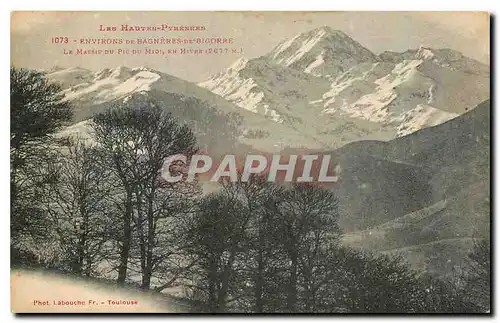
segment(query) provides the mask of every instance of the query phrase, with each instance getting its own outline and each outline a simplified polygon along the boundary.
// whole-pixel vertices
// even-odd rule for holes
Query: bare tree
[[[142,236],[143,258],[142,275],[144,288],[149,288],[152,269],[154,265],[153,252],[155,246],[157,218],[165,216],[154,207],[160,200],[159,179],[164,160],[171,155],[181,154],[190,155],[195,151],[195,139],[188,127],[181,125],[173,118],[158,107],[146,104],[139,107],[124,104],[120,106],[115,106],[103,113],[95,116],[92,125],[97,143],[107,156],[107,164],[119,181],[124,192],[122,201],[123,213],[121,218],[122,232],[120,242],[120,252],[118,268],[118,284],[123,284],[126,278],[130,253],[133,244],[134,216],[141,218],[135,223],[139,230],[145,230]]]
[[[295,184],[288,188],[267,182],[266,177],[254,176],[247,182],[221,180],[221,191],[209,195],[201,201],[199,211],[190,224],[189,247],[192,255],[197,261],[198,272],[193,273],[194,279],[199,282],[194,287],[201,290],[209,311],[219,312],[235,308],[241,310],[258,312],[273,311],[297,311],[303,306],[298,306],[299,296],[302,302],[313,302],[314,298],[329,280],[316,272],[328,265],[322,258],[330,252],[330,248],[338,241],[336,199],[330,191],[309,185]]]
[[[280,228],[279,242],[286,256],[286,281],[284,285],[286,298],[286,311],[293,312],[298,310],[299,287],[301,279],[306,286],[306,302],[310,302],[316,288],[312,279],[311,274],[321,259],[321,251],[337,240],[340,232],[337,224],[338,216],[338,202],[333,192],[323,188],[317,187],[310,183],[294,183],[287,191],[282,203],[277,210],[282,224]]]
[[[30,70],[11,67],[10,72],[10,108],[11,112],[10,139],[10,151],[11,207],[11,227],[12,241],[14,245],[19,242],[20,235],[43,236],[45,225],[43,212],[37,203],[40,198],[41,187],[51,180],[51,174],[46,172],[46,163],[52,158],[49,146],[52,142],[52,134],[72,118],[71,105],[62,99],[59,86],[48,81],[42,73]]]
[[[249,223],[249,215],[243,207],[237,196],[227,192],[219,192],[210,194],[202,199],[199,206],[199,211],[192,217],[186,241],[185,247],[196,262],[192,279],[195,284],[194,288],[198,289],[204,296],[204,300],[207,304],[208,310],[212,312],[225,312],[231,301],[230,296],[235,297],[234,293],[242,282],[236,277],[239,257],[244,250],[242,243]]]
[[[68,265],[70,271],[88,276],[92,274],[94,267],[103,257],[102,248],[109,238],[109,227],[111,206],[108,201],[113,191],[113,187],[109,170],[99,168],[100,153],[98,149],[88,145],[83,141],[77,138],[69,138],[66,143],[66,148],[61,148],[59,158],[50,166],[53,174],[57,174],[57,180],[50,183],[44,196],[46,211],[50,215],[61,246],[62,252],[67,259],[64,265]]]

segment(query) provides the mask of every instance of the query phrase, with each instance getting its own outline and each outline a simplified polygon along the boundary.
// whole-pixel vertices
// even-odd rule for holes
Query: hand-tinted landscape
[[[13,49],[11,71],[11,251],[13,312],[47,312],[47,308],[30,306],[38,298],[78,299],[78,293],[94,293],[105,302],[111,297],[146,298],[139,312],[358,313],[490,313],[490,160],[490,66],[449,47],[421,46],[373,52],[346,31],[326,25],[312,28],[285,39],[277,39],[269,52],[253,57],[237,57],[226,67],[201,82],[191,82],[149,65],[146,59],[141,66],[116,65],[94,70],[93,64],[33,69],[19,64]],[[305,183],[274,183],[256,175],[248,181],[210,183],[201,177],[193,182],[166,183],[159,175],[166,157],[176,154],[192,155],[202,151],[218,158],[231,153],[243,158],[248,154],[330,154],[335,161],[340,183],[326,187]],[[54,282],[60,295],[46,294],[42,282],[32,296],[18,292],[27,289],[23,279]],[[60,311],[132,311],[124,307],[86,307],[66,307]],[[15,34],[13,48],[26,37]],[[454,41],[467,38],[457,30]]]

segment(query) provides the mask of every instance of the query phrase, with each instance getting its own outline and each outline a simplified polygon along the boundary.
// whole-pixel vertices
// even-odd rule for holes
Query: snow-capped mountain
[[[313,102],[317,105],[323,105],[324,113],[335,115],[345,115],[353,118],[366,120],[380,123],[384,125],[392,125],[396,128],[398,137],[423,128],[438,124],[458,116],[458,114],[437,109],[439,89],[439,85],[418,71],[418,67],[424,62],[420,59],[404,61],[395,65],[379,62],[367,65],[359,65],[332,82],[330,91],[324,93],[321,99]],[[361,92],[360,88],[369,89],[365,92]]]
[[[403,53],[401,57],[393,56],[391,62],[380,61],[373,63],[366,63],[358,65],[340,76],[332,83],[329,91],[323,94],[322,98],[313,102],[316,106],[322,105],[324,113],[331,114],[341,114],[356,118],[379,122],[385,125],[391,125],[396,128],[398,137],[423,128],[438,124],[453,118],[466,111],[467,108],[489,97],[489,72],[480,64],[457,53],[449,50],[433,50],[422,46],[417,51]]]
[[[374,54],[357,42],[341,31],[335,30],[329,27],[321,27],[305,33],[299,34],[292,38],[282,42],[266,55],[271,61],[280,65],[293,68],[315,76],[322,76],[328,78],[333,78],[346,71],[350,68],[362,62],[372,62],[378,60]]]
[[[66,98],[75,105],[75,122],[86,120],[110,103],[151,96],[164,103],[170,109],[186,109],[186,97],[203,102],[224,114],[239,115],[241,123],[241,142],[258,150],[277,151],[286,147],[336,148],[353,141],[366,139],[387,140],[406,135],[423,128],[436,125],[456,117],[489,97],[489,67],[452,50],[422,47],[401,53],[385,52],[377,56],[342,32],[324,26],[280,42],[269,54],[254,59],[240,58],[227,69],[196,85],[168,74],[144,67],[133,68],[119,67],[93,71],[78,67],[66,69],[57,68],[46,72],[49,78],[62,84]],[[200,107],[199,114],[206,113]]]
[[[316,124],[316,118],[321,116],[307,107],[310,98],[316,98],[328,90],[329,80],[337,75],[362,62],[371,62],[377,59],[375,55],[340,31],[335,31],[328,27],[322,27],[297,36],[282,42],[268,54],[262,57],[249,60],[241,57],[226,70],[198,84],[234,103],[240,107],[253,112],[261,114],[276,122],[290,125],[303,124]]]
[[[320,95],[328,89],[328,83],[323,79],[308,74],[275,64],[264,58],[249,60],[241,58],[225,71],[216,75],[205,82],[199,83],[199,86],[207,89],[244,109],[264,116],[278,123],[284,123],[289,125],[302,121],[307,114],[307,106],[308,98]]]
[[[296,36],[280,43],[269,53],[256,59],[241,58],[227,69],[199,85],[247,110],[264,116],[278,123],[286,125],[317,139],[326,146],[335,147],[353,140],[366,139],[379,139],[386,140],[405,135],[423,128],[439,124],[466,112],[467,107],[475,106],[489,97],[489,67],[450,49],[434,49],[425,47],[400,53],[385,52],[377,56],[342,32],[323,27]]]
[[[168,74],[144,67],[130,68],[122,66],[107,68],[96,72],[80,68],[70,68],[47,74],[48,78],[61,84],[65,98],[74,104],[76,111],[75,121],[85,120],[92,116],[93,110],[105,104],[119,101],[126,102],[133,97],[157,95],[159,93],[167,93],[176,94],[183,97],[195,97],[211,105],[216,105],[222,112],[238,112],[259,119],[266,119],[256,115],[242,111],[231,103],[208,91],[188,82]]]
[[[72,69],[55,72],[48,76],[56,79],[60,74],[63,80],[70,80],[72,86],[69,87],[64,90],[65,97],[69,100],[91,101],[95,104],[111,101],[130,94],[149,90],[152,84],[161,78],[160,74],[143,67],[130,69],[122,66],[112,69],[104,69],[95,73],[85,70]],[[79,84],[78,80],[84,81]]]
[[[223,145],[221,130],[226,119],[222,118],[209,119],[210,108],[216,109],[221,115],[241,121],[240,127],[241,135],[238,141],[261,151],[278,151],[287,146],[320,148],[323,146],[313,138],[305,135],[290,127],[279,124],[259,114],[245,110],[201,87],[168,74],[144,67],[130,68],[119,66],[111,69],[107,68],[96,72],[79,67],[64,69],[58,69],[52,73],[46,72],[47,77],[61,85],[66,99],[73,103],[75,124],[62,131],[61,135],[86,134],[88,124],[86,120],[92,117],[94,113],[104,110],[111,104],[117,103],[124,104],[130,104],[142,102],[146,99],[150,99],[162,106],[168,111],[186,120],[202,123],[204,128],[211,127],[214,131],[211,140],[220,139],[220,145]],[[210,136],[205,132],[206,137]]]

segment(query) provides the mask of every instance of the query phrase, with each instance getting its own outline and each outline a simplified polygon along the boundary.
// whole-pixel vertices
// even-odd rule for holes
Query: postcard
[[[11,307],[13,313],[292,313],[357,314],[490,313],[491,273],[491,192],[490,15],[486,12],[112,12],[17,12],[11,14],[10,120],[11,130],[10,171],[11,207]]]

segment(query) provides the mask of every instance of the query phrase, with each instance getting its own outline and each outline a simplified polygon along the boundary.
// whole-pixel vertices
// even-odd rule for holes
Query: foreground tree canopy
[[[71,104],[62,100],[61,88],[45,79],[42,73],[30,70],[11,68],[10,73],[10,81],[11,85],[10,98],[11,122],[10,126],[11,142],[10,148],[11,176],[11,233],[13,240],[16,240],[19,233],[26,230],[32,230],[31,234],[35,235],[42,232],[45,225],[39,206],[35,203],[40,197],[39,187],[54,179],[45,170],[45,166],[49,164],[54,152],[47,146],[51,144],[50,136],[62,126],[70,121],[72,116]]]

